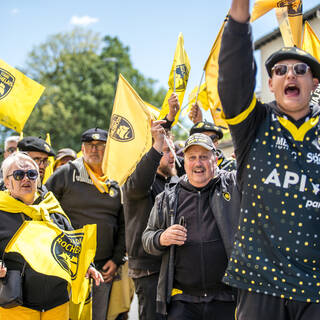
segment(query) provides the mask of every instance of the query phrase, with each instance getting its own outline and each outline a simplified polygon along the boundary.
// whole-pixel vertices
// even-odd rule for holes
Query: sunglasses
[[[302,76],[306,74],[310,68],[307,64],[303,63],[297,63],[295,64],[288,65],[286,64],[279,64],[275,65],[272,69],[273,72],[274,70],[274,74],[278,76],[283,76],[288,73],[289,67],[292,67],[294,75],[298,76]]]
[[[100,143],[94,144],[86,142],[84,142],[84,144],[86,148],[91,150],[91,151],[95,148],[99,151],[101,151],[105,149],[106,144],[104,143]]]
[[[6,177],[14,176],[12,177],[17,181],[22,181],[26,174],[28,178],[30,180],[36,180],[38,176],[38,174],[37,170],[29,170],[25,171],[21,170],[16,170],[11,174]]]

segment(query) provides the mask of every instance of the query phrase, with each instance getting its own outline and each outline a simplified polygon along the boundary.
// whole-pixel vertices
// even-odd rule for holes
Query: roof
[[[255,47],[255,50],[259,49],[266,44],[281,36],[280,30],[279,28],[275,29],[275,30],[259,39],[254,43]],[[311,20],[316,17],[317,17],[317,13],[318,9],[320,12],[320,5],[317,5],[317,6],[312,9],[311,9],[304,13],[303,18],[303,22],[310,20]]]

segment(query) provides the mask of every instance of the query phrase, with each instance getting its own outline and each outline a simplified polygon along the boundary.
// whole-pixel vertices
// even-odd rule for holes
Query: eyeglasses
[[[36,157],[32,159],[38,164],[39,167],[42,163],[44,166],[47,166],[49,162],[48,163],[48,158],[42,158]]]
[[[37,170],[29,170],[25,171],[21,170],[16,170],[11,174],[6,177],[14,176],[12,177],[17,181],[22,181],[26,174],[28,178],[28,179],[32,180],[36,180],[38,176],[38,174]]]
[[[15,147],[9,147],[6,151],[9,153],[13,153],[18,149]]]
[[[288,73],[289,67],[292,67],[294,75],[298,76],[302,76],[306,74],[310,68],[307,64],[303,63],[298,63],[294,64],[289,64],[291,65],[283,64],[279,64],[275,65],[272,69],[273,72],[274,70],[274,74],[278,76],[283,76]]]
[[[99,151],[105,150],[104,149],[106,145],[105,143],[100,143],[94,144],[86,142],[84,144],[86,148],[90,149],[91,151],[95,148]]]

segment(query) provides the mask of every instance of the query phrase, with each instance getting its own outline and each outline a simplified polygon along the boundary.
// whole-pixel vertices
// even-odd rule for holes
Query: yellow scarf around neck
[[[88,173],[93,183],[98,190],[102,193],[109,193],[109,189],[106,184],[105,181],[107,180],[107,176],[100,176],[95,173],[87,164],[84,160],[83,162]]]
[[[35,205],[26,205],[21,201],[17,200],[10,195],[8,191],[0,191],[0,210],[7,212],[14,213],[23,213],[30,217],[33,221],[43,221],[52,222],[49,215],[52,213],[57,213],[62,215],[67,218],[67,219],[71,225],[70,220],[64,212],[60,205],[58,201],[54,196],[52,192],[48,192],[44,197],[44,198],[39,204]]]

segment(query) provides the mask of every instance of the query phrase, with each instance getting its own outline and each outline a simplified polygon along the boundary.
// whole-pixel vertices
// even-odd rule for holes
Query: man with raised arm
[[[274,93],[275,101],[265,104],[257,101],[254,93],[256,68],[254,60],[251,28],[249,22],[249,0],[233,0],[230,12],[230,17],[223,34],[219,62],[219,94],[225,114],[234,141],[238,170],[238,181],[242,192],[240,222],[233,250],[225,276],[224,283],[239,288],[237,312],[236,318],[240,320],[255,319],[300,320],[305,319],[312,320],[319,319],[320,309],[320,242],[320,210],[319,191],[320,181],[318,156],[320,152],[319,136],[320,128],[318,106],[310,104],[311,93],[319,83],[320,67],[318,61],[309,54],[295,47],[283,48],[273,53],[265,63],[269,76],[269,88]]]

